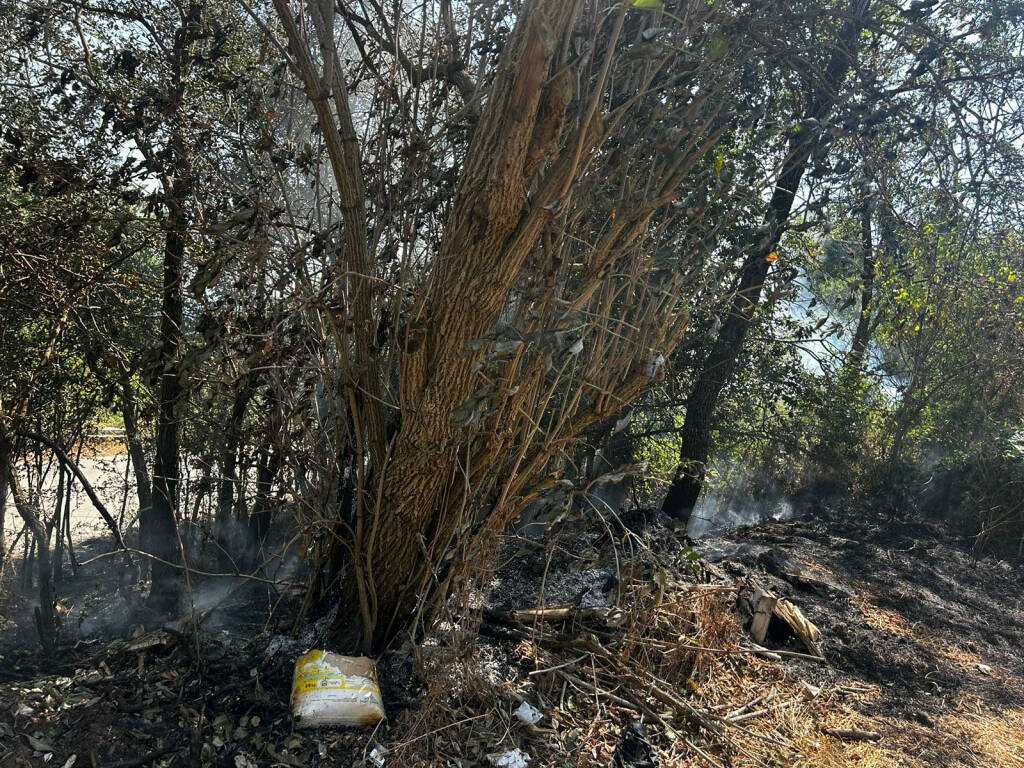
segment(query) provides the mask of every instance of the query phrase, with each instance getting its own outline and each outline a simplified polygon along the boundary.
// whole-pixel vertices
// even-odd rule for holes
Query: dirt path
[[[108,455],[83,456],[77,464],[111,514],[128,522],[134,518],[138,508],[133,475],[128,477],[127,494],[125,480],[128,464],[127,453],[106,452]],[[75,481],[72,486],[71,497],[71,526],[75,541],[84,540],[108,530],[107,526],[99,512],[95,509],[79,483]],[[51,470],[46,475],[40,496],[40,505],[46,514],[52,514],[55,504],[58,485],[56,472]],[[5,534],[10,548],[23,526],[22,520],[9,505],[5,521]]]

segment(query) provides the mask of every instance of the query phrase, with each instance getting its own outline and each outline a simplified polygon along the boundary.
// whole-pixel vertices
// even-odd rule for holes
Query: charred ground
[[[363,764],[372,746],[381,744],[391,765],[488,765],[487,756],[519,748],[538,765],[655,765],[1024,766],[1024,624],[1020,566],[970,555],[969,541],[957,539],[941,525],[912,519],[879,519],[863,508],[850,508],[710,534],[692,546],[662,519],[640,516],[568,532],[545,544],[511,540],[479,622],[453,610],[450,624],[385,656],[379,664],[389,721],[375,732],[292,732],[288,711],[291,665],[297,653],[322,641],[330,616],[294,635],[286,599],[268,616],[265,602],[250,590],[201,585],[224,595],[214,610],[196,612],[199,621],[144,628],[128,619],[87,637],[72,617],[65,646],[53,658],[36,651],[24,611],[5,634],[0,679],[0,766],[65,765],[349,766]],[[755,585],[791,600],[821,631],[824,663],[788,655],[773,659],[752,651],[740,598]],[[114,613],[131,598],[111,595],[115,561],[103,559],[69,583],[75,601]],[[774,626],[765,645],[790,654],[806,651]],[[536,726],[522,723],[511,713],[526,700],[546,715]]]

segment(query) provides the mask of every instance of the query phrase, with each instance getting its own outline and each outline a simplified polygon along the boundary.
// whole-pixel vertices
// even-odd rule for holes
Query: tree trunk
[[[0,460],[7,459],[2,464],[14,503],[15,508],[32,534],[38,562],[39,584],[39,603],[34,612],[36,625],[43,650],[48,654],[53,652],[56,641],[57,629],[49,543],[49,533],[38,509],[31,503],[22,490],[19,478],[12,462],[13,448],[8,434],[0,426]],[[26,562],[24,567],[31,568],[30,563]]]
[[[139,509],[138,516],[140,521],[139,532],[140,539],[139,548],[146,552],[150,551],[149,541],[142,541],[144,531],[141,521],[144,516],[148,519],[151,514],[152,500],[152,485],[147,467],[148,463],[139,432],[137,404],[134,392],[129,379],[125,377],[122,381],[122,415],[125,427],[125,437],[136,482],[136,491]],[[140,575],[149,574],[149,558],[143,558],[140,564]],[[149,531],[147,527],[144,532],[148,535]]]
[[[898,470],[900,464],[903,460],[904,445],[906,438],[913,427],[921,408],[917,399],[916,376],[904,393],[901,402],[894,415],[892,420],[894,424],[892,443],[885,461],[891,470]]]
[[[860,213],[860,232],[862,264],[858,321],[850,348],[835,381],[830,382],[819,412],[819,432],[810,454],[815,460],[814,474],[819,482],[829,482],[840,488],[848,488],[856,473],[858,462],[862,457],[865,424],[863,407],[864,389],[862,376],[872,331],[871,308],[875,270],[875,258],[872,227],[873,205],[870,189],[866,185]]]
[[[379,647],[413,613],[432,574],[431,551],[447,542],[459,518],[444,501],[460,494],[445,492],[456,479],[459,438],[452,419],[455,409],[471,395],[474,385],[474,355],[466,354],[466,345],[486,333],[497,321],[516,276],[566,190],[586,146],[591,113],[585,115],[572,149],[531,200],[527,197],[538,163],[557,144],[569,98],[558,71],[551,69],[577,13],[578,3],[565,0],[532,0],[524,5],[500,57],[497,72],[465,161],[446,232],[427,289],[406,331],[398,400],[402,418],[401,434],[389,442],[380,411],[380,384],[368,362],[373,358],[365,331],[372,330],[369,280],[356,280],[353,303],[358,390],[350,389],[349,400],[359,403],[364,439],[356,448],[355,551],[344,576],[341,601],[360,610],[342,611],[331,632],[336,648]],[[321,75],[287,1],[274,0],[322,130],[340,194],[345,236],[340,267],[357,275],[373,274],[365,241],[365,203],[358,149],[337,54],[333,46],[332,3],[313,0],[308,4],[317,30],[324,70]],[[547,107],[556,118],[542,135],[535,135],[539,112]],[[366,471],[366,457],[381,463]],[[616,23],[619,30],[626,10],[621,8]]]
[[[236,518],[234,514],[236,497],[238,492],[237,461],[243,421],[247,407],[254,393],[254,388],[248,383],[236,393],[229,418],[225,428],[224,445],[220,461],[221,479],[218,488],[215,534],[218,547],[218,561],[222,569],[231,568],[238,569],[237,559],[239,554]]]
[[[245,567],[248,572],[262,571],[265,560],[263,551],[272,521],[272,510],[270,506],[270,497],[273,485],[281,464],[281,456],[279,452],[269,453],[270,449],[263,451],[257,466],[257,471],[255,499],[248,517],[245,558]]]
[[[757,234],[748,234],[745,250],[747,254],[741,270],[739,284],[721,326],[720,333],[698,375],[687,401],[679,465],[662,507],[665,513],[684,522],[688,521],[702,489],[709,455],[713,415],[722,391],[733,373],[772,262],[768,258],[776,250],[787,227],[795,196],[812,154],[818,145],[823,123],[832,112],[849,69],[856,59],[856,42],[867,14],[870,0],[851,0],[849,8],[850,18],[841,26],[836,46],[798,129],[791,134],[788,151],[762,224]]]
[[[683,181],[729,126],[723,111],[696,96],[679,119],[695,128],[677,148],[653,159],[650,183],[622,193],[625,208],[609,207],[597,241],[571,270],[582,270],[565,297],[555,283],[569,265],[557,266],[547,236],[568,241],[555,222],[605,205],[604,193],[580,191],[592,171],[595,182],[610,155],[595,151],[609,136],[625,130],[632,98],[617,103],[613,96],[635,84],[638,95],[653,87],[654,69],[618,78],[619,43],[631,7],[625,1],[600,14],[580,0],[526,0],[518,6],[482,104],[427,274],[396,321],[397,386],[381,386],[377,353],[362,337],[378,328],[374,312],[379,292],[365,290],[374,273],[374,249],[366,247],[366,204],[357,136],[353,130],[329,0],[306,0],[297,19],[293,2],[273,0],[288,39],[288,51],[316,114],[338,188],[344,235],[335,266],[350,299],[334,330],[343,342],[335,346],[339,398],[346,412],[333,415],[338,425],[352,423],[353,512],[351,526],[336,526],[352,554],[339,575],[341,610],[330,631],[335,649],[379,649],[412,619],[429,619],[455,582],[471,570],[488,570],[495,533],[540,492],[531,486],[586,428],[626,406],[656,379],[665,355],[671,354],[689,320],[672,288],[663,292],[665,311],[648,314],[636,333],[578,358],[576,344],[559,350],[556,370],[548,328],[563,323],[569,314],[613,300],[613,285],[643,251],[639,242],[658,212],[674,201]],[[473,423],[490,398],[486,348],[505,312],[537,339],[497,366],[506,372],[499,398],[522,428],[507,424],[493,408]],[[578,31],[591,38],[592,51],[583,55],[573,36]],[[531,267],[536,257],[555,271],[543,278]],[[536,277],[538,315],[528,308],[533,282]],[[319,471],[326,491],[336,466]],[[393,420],[381,421],[382,406]],[[317,32],[312,46],[305,30]]]
[[[59,586],[63,578],[64,534],[64,522],[65,518],[63,506],[65,494],[65,482],[69,487],[71,480],[68,471],[63,465],[59,465],[59,477],[53,519],[51,527],[55,528],[56,534],[54,541],[53,576],[53,583]]]
[[[163,260],[162,304],[158,369],[160,376],[159,398],[151,505],[148,517],[140,517],[140,537],[148,546],[147,552],[153,556],[151,567],[151,590],[146,606],[160,615],[176,609],[180,597],[182,552],[177,527],[178,493],[181,476],[179,435],[181,410],[186,396],[180,358],[183,339],[183,283],[185,276],[184,260],[189,223],[188,205],[194,190],[188,147],[179,128],[173,122],[167,147],[168,160],[162,173],[167,215]],[[179,117],[189,83],[193,44],[201,31],[200,23],[203,6],[202,0],[190,0],[177,31],[171,56],[171,67],[174,74],[174,88],[168,97],[169,113]]]
[[[6,506],[9,483],[8,477],[11,469],[12,451],[12,446],[1,431],[0,434],[0,578],[2,578],[6,564],[5,560],[7,551],[5,534],[6,526]],[[16,546],[17,540],[11,545]]]
[[[859,377],[864,364],[871,334],[871,307],[876,267],[872,233],[872,206],[870,201],[865,201],[861,217],[861,234],[862,266],[859,319],[845,367],[849,370],[852,376]]]
[[[64,511],[65,519],[64,528],[66,539],[66,548],[68,555],[69,561],[72,567],[73,574],[77,576],[79,565],[74,548],[72,537],[71,505],[72,503],[72,483],[68,482],[65,490]],[[81,446],[79,449],[78,458],[80,460]]]
[[[176,519],[180,478],[179,409],[184,393],[179,366],[178,353],[182,338],[183,303],[182,298],[183,260],[185,247],[184,234],[181,227],[175,226],[166,235],[163,271],[163,301],[158,364],[161,373],[151,507],[145,515],[140,511],[140,538],[144,548],[153,558],[151,565],[152,586],[147,606],[160,613],[168,613],[177,606],[180,587],[177,566],[181,561]]]

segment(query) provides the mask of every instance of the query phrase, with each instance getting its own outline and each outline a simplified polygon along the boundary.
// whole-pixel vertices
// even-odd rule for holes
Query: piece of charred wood
[[[819,657],[823,655],[818,644],[820,637],[820,632],[816,626],[805,617],[797,606],[787,600],[781,599],[775,605],[773,614],[787,624],[795,636],[811,654]]]
[[[754,641],[760,645],[764,642],[774,610],[778,601],[776,597],[769,592],[759,589],[755,593],[753,600],[753,617],[750,627],[750,633]]]
[[[857,729],[833,729],[823,728],[823,732],[835,738],[850,741],[868,741],[872,742],[880,740],[881,735],[876,732]]]
[[[780,599],[765,589],[757,587],[751,600],[753,615],[749,630],[754,641],[759,645],[764,641],[773,617],[784,625],[793,636],[815,657],[823,657],[819,644],[820,630],[806,618],[797,606],[788,600]]]

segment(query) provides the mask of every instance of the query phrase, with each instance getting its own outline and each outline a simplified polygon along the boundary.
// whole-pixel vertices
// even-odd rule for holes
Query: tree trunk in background
[[[77,576],[79,567],[79,563],[76,556],[72,539],[71,502],[72,504],[72,483],[68,482],[65,491],[64,512],[65,518],[64,527],[64,531],[66,539],[66,547],[69,559],[74,575]],[[120,528],[120,522],[118,527]]]
[[[600,477],[614,472],[625,466],[634,463],[633,442],[629,437],[625,429],[616,431],[616,424],[631,412],[632,408],[627,408],[624,412],[597,424],[587,436],[586,452],[587,470],[586,480],[588,484]],[[618,482],[595,484],[589,494],[590,502],[596,506],[599,514],[620,514],[625,506],[634,477],[628,476]]]
[[[31,533],[36,550],[39,579],[39,604],[35,610],[35,620],[41,644],[45,653],[52,653],[55,647],[57,630],[49,542],[49,532],[37,507],[32,504],[22,490],[19,478],[12,462],[13,456],[13,447],[9,436],[0,425],[0,464],[3,468],[5,476],[5,483],[9,485],[15,508]],[[30,564],[27,560],[24,567],[30,569]]]
[[[281,454],[268,447],[263,451],[257,466],[255,497],[246,525],[245,570],[249,572],[263,571],[263,565],[265,561],[264,548],[272,521],[273,511],[270,505],[271,491],[281,465]]]
[[[215,525],[215,536],[218,546],[218,561],[222,569],[239,567],[237,560],[239,555],[238,536],[238,525],[234,514],[236,497],[239,485],[237,474],[238,451],[244,417],[249,403],[254,393],[254,388],[247,384],[235,394],[230,416],[226,425],[223,452],[220,460],[221,476],[218,492]]]
[[[136,490],[138,501],[140,522],[145,514],[148,519],[152,504],[152,485],[147,467],[148,463],[139,433],[137,404],[134,391],[127,377],[122,382],[122,415],[125,427],[125,437],[136,482]],[[148,558],[142,558],[140,565],[141,576],[148,573],[150,564]],[[149,551],[147,543],[140,542],[140,550]],[[140,523],[140,540],[143,531]]]
[[[167,150],[168,159],[161,173],[167,215],[163,259],[162,303],[159,352],[157,365],[160,378],[155,454],[150,512],[147,518],[140,517],[140,537],[153,559],[151,565],[151,591],[146,606],[160,615],[175,610],[180,597],[182,552],[177,528],[178,490],[181,469],[179,437],[181,408],[186,397],[180,359],[182,342],[184,261],[189,224],[187,207],[195,189],[188,149],[182,132],[172,125]],[[189,84],[193,45],[201,33],[202,0],[190,0],[182,17],[170,55],[170,63],[174,76],[174,88],[168,96],[168,112],[179,116]]]
[[[863,444],[866,426],[864,408],[865,391],[863,373],[872,330],[871,314],[875,269],[872,226],[873,208],[870,194],[865,194],[860,213],[861,269],[859,312],[857,324],[850,348],[835,379],[829,383],[818,416],[819,434],[810,453],[814,458],[814,474],[818,483],[825,482],[836,488],[849,488],[857,473],[857,467],[863,455]]]
[[[54,513],[50,527],[56,528],[56,536],[54,542],[53,573],[53,583],[58,586],[62,583],[63,571],[64,541],[63,531],[64,513],[63,507],[66,483],[69,487],[71,480],[70,472],[64,466],[60,465]]]
[[[862,266],[860,301],[860,314],[851,347],[845,366],[853,376],[859,377],[863,367],[870,339],[871,329],[870,315],[876,266],[876,261],[873,247],[872,226],[872,207],[869,200],[864,202],[864,209],[861,213],[861,232]]]
[[[180,477],[179,408],[184,394],[178,357],[182,336],[181,325],[183,318],[182,284],[185,243],[183,229],[175,223],[166,235],[163,271],[163,305],[158,363],[160,373],[159,404],[153,477],[152,503],[146,516],[140,510],[140,537],[144,550],[153,556],[151,567],[152,588],[147,606],[159,613],[166,613],[174,609],[178,602],[180,586],[178,577],[181,554],[178,538],[176,515]],[[181,209],[172,214],[181,222]],[[179,206],[181,202],[176,201],[172,205]]]
[[[788,151],[762,224],[758,231],[765,233],[756,240],[752,234],[746,245],[747,255],[741,269],[739,284],[721,326],[721,331],[699,373],[687,401],[679,466],[661,508],[665,513],[682,521],[688,521],[702,489],[709,455],[712,421],[721,392],[733,374],[772,262],[768,260],[786,230],[796,193],[813,152],[818,145],[823,123],[832,112],[849,69],[856,59],[855,45],[867,13],[870,0],[851,0],[849,8],[850,18],[841,26],[836,46],[797,131],[791,135]]]
[[[895,471],[903,459],[903,450],[905,441],[915,422],[923,406],[918,400],[917,395],[916,376],[905,391],[900,404],[892,418],[893,424],[893,439],[885,462]]]
[[[8,478],[11,466],[13,448],[0,425],[0,577],[3,576],[6,563],[6,540],[4,532],[6,528],[6,506],[9,484]]]

